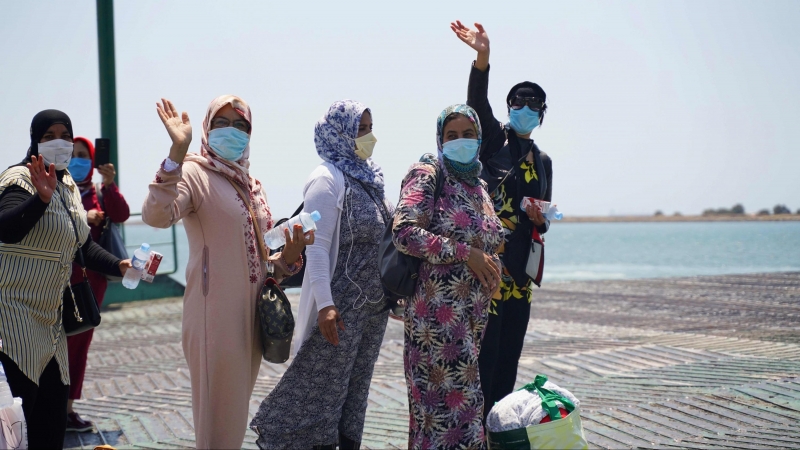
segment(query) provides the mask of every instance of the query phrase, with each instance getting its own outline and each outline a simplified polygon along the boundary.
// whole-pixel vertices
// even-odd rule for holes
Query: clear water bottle
[[[135,289],[138,285],[141,279],[144,267],[149,257],[150,244],[144,243],[135,251],[131,260],[132,267],[127,270],[123,278],[122,283],[125,288],[131,289]]]
[[[288,228],[291,232],[296,224],[302,225],[304,233],[312,230],[316,230],[316,221],[320,220],[321,216],[319,212],[316,210],[310,213],[303,212],[264,234],[264,240],[267,246],[272,249],[277,249],[285,244],[285,236],[284,231]]]
[[[0,408],[5,408],[10,406],[14,404],[14,399],[7,381],[2,363],[0,363]]]

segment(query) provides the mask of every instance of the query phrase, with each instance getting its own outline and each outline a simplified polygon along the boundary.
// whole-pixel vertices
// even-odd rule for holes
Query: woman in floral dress
[[[502,226],[494,211],[492,202],[479,175],[481,168],[477,151],[480,146],[481,130],[477,114],[467,105],[453,105],[442,111],[437,122],[438,156],[424,155],[421,162],[413,165],[403,182],[393,225],[394,243],[401,252],[420,258],[422,262],[415,294],[408,302],[404,317],[405,331],[404,365],[409,397],[410,419],[409,448],[486,448],[481,414],[484,404],[478,369],[478,357],[490,299],[499,282],[499,261],[495,253],[502,241]],[[435,195],[438,176],[444,177],[441,192]]]

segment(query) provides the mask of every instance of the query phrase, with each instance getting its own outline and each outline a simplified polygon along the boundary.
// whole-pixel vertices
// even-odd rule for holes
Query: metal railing
[[[124,244],[130,255],[140,246],[142,242],[146,242],[150,244],[151,250],[157,251],[164,256],[158,271],[157,275],[167,275],[174,274],[178,269],[178,253],[176,233],[176,226],[174,225],[167,229],[160,229],[151,227],[140,220],[141,213],[130,213],[131,219],[122,224],[121,228]],[[168,252],[171,253],[171,267],[168,263]],[[137,228],[142,228],[144,231],[133,231]],[[135,241],[129,242],[129,237]],[[166,240],[163,235],[167,235]],[[135,217],[140,219],[132,219]]]

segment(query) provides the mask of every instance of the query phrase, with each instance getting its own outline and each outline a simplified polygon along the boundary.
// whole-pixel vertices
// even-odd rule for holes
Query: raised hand
[[[40,198],[45,203],[49,203],[56,188],[57,182],[55,164],[49,164],[49,170],[45,167],[43,157],[38,157],[32,154],[31,162],[26,164],[30,173],[32,184],[35,187]]]
[[[477,23],[474,24],[477,29],[471,29],[462,24],[459,20],[449,25],[458,38],[475,50],[480,54],[484,53],[488,54],[490,50],[490,42],[487,33],[481,24]]]
[[[188,149],[192,139],[192,130],[188,114],[186,111],[179,114],[173,103],[166,99],[162,98],[162,104],[157,103],[157,112],[169,135],[173,143],[170,152],[170,158],[177,163],[182,162]]]
[[[284,230],[286,242],[285,246],[282,252],[284,258],[287,264],[294,264],[300,256],[305,247],[314,243],[314,231],[310,230],[308,233],[304,234],[302,225],[294,225],[291,236],[288,228]]]
[[[103,179],[102,181],[103,185],[107,186],[113,184],[115,178],[116,172],[113,164],[109,163],[109,164],[102,165],[97,167],[98,172],[102,175]]]

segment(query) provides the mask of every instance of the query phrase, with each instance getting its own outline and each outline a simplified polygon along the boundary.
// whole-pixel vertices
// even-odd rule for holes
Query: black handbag
[[[286,278],[282,281],[281,286],[285,288],[294,288],[302,286],[306,266],[305,263],[299,272]],[[275,223],[274,227],[277,227],[300,214],[303,210],[304,206],[304,202],[303,202],[289,218],[282,218]],[[306,261],[306,251],[305,248],[302,252],[303,261]],[[281,247],[274,251],[282,251],[283,247]]]
[[[379,247],[379,265],[381,281],[388,304],[389,309],[396,310],[397,301],[414,296],[421,261],[419,258],[403,253],[396,248],[393,241],[393,220],[389,220]],[[434,206],[441,193],[444,182],[444,176],[439,166],[435,163],[436,173],[436,186],[434,192]]]
[[[79,246],[77,251],[78,261],[82,270],[83,281],[74,285],[67,286],[63,293],[62,308],[62,323],[67,337],[82,333],[100,325],[101,317],[98,305],[88,280],[83,253],[81,248],[76,225],[62,196],[58,195],[70,218],[76,238],[76,242]]]
[[[259,328],[262,347],[262,357],[268,362],[278,364],[285,362],[289,357],[295,322],[291,308],[291,304],[275,278],[272,264],[268,259],[269,253],[264,242],[257,217],[242,189],[234,181],[228,180],[242,198],[249,211],[254,228],[261,257],[268,267],[267,277],[256,300],[256,310],[259,320]]]
[[[120,229],[119,224],[112,222],[110,217],[106,217],[101,234],[97,242],[100,246],[113,255],[120,259],[125,259],[129,258],[128,252],[125,246],[124,240]],[[103,211],[105,210],[101,184],[97,182],[95,189],[97,193],[98,201]],[[121,281],[123,277],[118,277],[109,275],[105,275],[106,279],[113,282]]]
[[[295,324],[290,302],[281,287],[273,277],[273,273],[269,272],[265,283],[262,287],[256,305],[260,323],[260,335],[262,343],[262,355],[265,360],[271,363],[279,364],[288,361]]]

